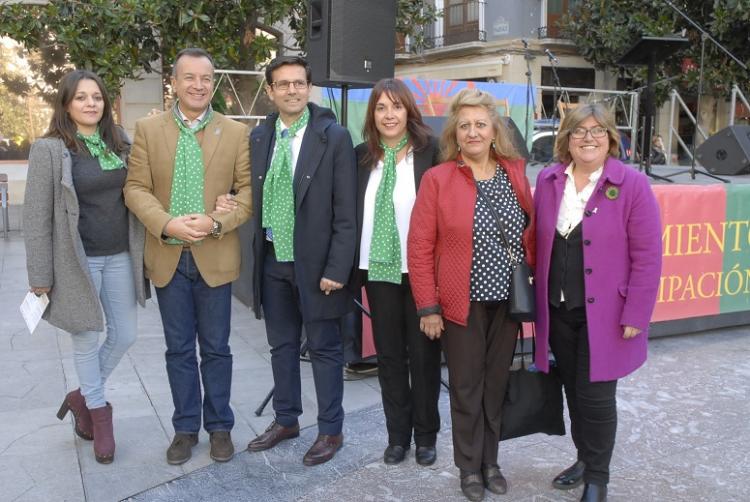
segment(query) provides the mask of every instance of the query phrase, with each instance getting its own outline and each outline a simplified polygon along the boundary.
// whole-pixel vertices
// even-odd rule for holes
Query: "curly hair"
[[[464,107],[482,107],[486,109],[495,132],[494,145],[495,152],[498,157],[506,159],[516,159],[520,157],[512,141],[510,132],[501,119],[497,109],[494,97],[490,94],[475,88],[465,88],[458,92],[450,104],[450,113],[446,120],[441,139],[441,157],[443,161],[453,160],[458,156],[459,148],[456,135],[459,111]]]

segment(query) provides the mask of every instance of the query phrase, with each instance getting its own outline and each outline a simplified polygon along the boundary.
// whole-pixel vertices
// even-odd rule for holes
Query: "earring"
[[[458,145],[458,149],[457,147],[459,154],[461,151],[461,147],[462,146]]]
[[[495,142],[496,141],[492,140],[491,145],[492,150],[496,150],[496,147]]]

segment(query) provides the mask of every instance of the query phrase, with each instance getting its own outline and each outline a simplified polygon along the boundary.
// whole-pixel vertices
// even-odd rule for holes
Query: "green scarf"
[[[91,136],[86,136],[79,132],[75,135],[83,141],[90,154],[97,159],[102,170],[107,171],[119,169],[124,167],[124,162],[118,155],[109,149],[101,137],[98,128]]]
[[[213,114],[211,106],[197,126],[192,129],[185,125],[178,112],[177,103],[173,108],[174,119],[179,129],[179,134],[175,156],[175,162],[173,176],[169,214],[174,217],[190,214],[204,214],[205,210],[204,203],[204,170],[202,150],[195,134],[205,128],[211,119]],[[180,239],[171,238],[166,241],[170,244],[184,244]]]
[[[276,121],[275,127],[276,143],[272,161],[263,186],[262,217],[262,227],[270,229],[273,237],[274,249],[277,260],[285,262],[294,261],[293,241],[295,213],[292,168],[292,152],[291,139],[297,132],[308,124],[310,113],[307,106],[301,117],[294,122],[288,129],[283,129],[284,125],[280,117]]]
[[[383,167],[383,173],[376,195],[374,213],[373,235],[370,246],[368,280],[375,281],[383,281],[401,285],[402,269],[400,239],[396,221],[393,196],[396,180],[396,155],[409,142],[407,133],[394,148],[387,147],[381,140],[380,145],[384,152]]]

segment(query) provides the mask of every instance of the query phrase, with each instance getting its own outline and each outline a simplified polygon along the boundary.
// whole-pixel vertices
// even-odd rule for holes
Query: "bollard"
[[[8,199],[8,178],[7,174],[0,173],[0,210],[2,213],[1,218],[2,216],[3,226],[4,238],[8,239],[9,224],[8,207],[9,204]]]

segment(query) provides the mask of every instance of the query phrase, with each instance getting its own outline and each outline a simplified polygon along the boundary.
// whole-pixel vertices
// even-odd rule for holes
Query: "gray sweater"
[[[79,204],[73,184],[71,154],[59,138],[41,138],[34,143],[30,152],[23,216],[23,225],[29,283],[32,287],[51,287],[49,308],[43,317],[53,325],[71,333],[104,330],[104,316],[97,292],[88,270],[88,263],[78,230]],[[143,307],[150,294],[150,287],[144,277],[143,260],[145,229],[131,213],[129,219],[129,248],[134,270],[137,300]]]

